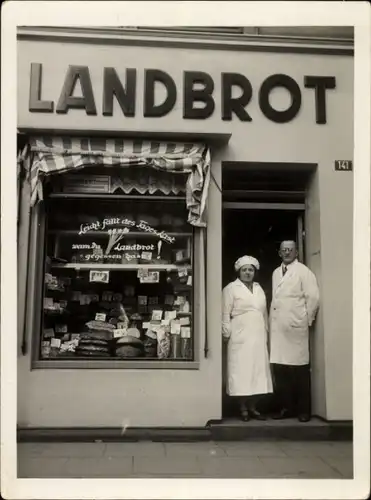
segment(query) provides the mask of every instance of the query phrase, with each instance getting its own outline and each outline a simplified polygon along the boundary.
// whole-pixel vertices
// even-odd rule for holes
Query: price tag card
[[[149,272],[147,276],[144,276],[140,278],[140,283],[143,284],[150,284],[159,283],[160,279],[160,273],[157,271],[152,271],[154,272]]]
[[[182,317],[184,318],[180,318],[180,323],[183,327],[184,326],[190,325],[190,318],[188,317]]]
[[[181,326],[179,321],[178,320],[174,320],[172,321],[171,322],[171,334],[174,334],[179,335],[181,332]]]
[[[161,310],[153,310],[152,313],[152,320],[155,321],[161,321],[163,313],[163,311]]]
[[[170,319],[168,320],[176,319],[177,315],[177,311],[165,311],[165,319]]]
[[[114,338],[122,337],[126,335],[127,333],[127,329],[115,329],[113,332]]]
[[[140,268],[142,269],[138,269],[137,277],[140,279],[142,279],[148,277],[149,273],[149,272],[148,268]]]
[[[46,338],[50,338],[54,337],[54,329],[52,328],[46,328],[45,330],[44,328],[43,337]]]
[[[89,282],[105,283],[109,283],[109,271],[105,271],[91,270],[89,274]]]
[[[188,274],[188,270],[186,268],[182,268],[178,270],[178,276],[181,277],[186,277]]]
[[[191,331],[190,327],[182,327],[181,330],[181,337],[184,338],[191,338]]]
[[[149,262],[152,258],[152,252],[142,252],[141,257],[144,260],[148,260]]]
[[[105,322],[106,320],[106,314],[102,313],[97,313],[95,316],[95,321],[100,321]]]
[[[158,332],[161,327],[161,323],[160,321],[158,322],[151,321],[150,324],[150,325],[149,329],[154,332]]]
[[[51,347],[60,348],[61,344],[61,339],[56,338],[52,338],[51,341]]]
[[[142,326],[144,330],[145,329],[149,329],[150,327],[150,322],[143,322]]]
[[[148,299],[148,297],[146,296],[138,296],[138,304],[141,305],[147,305]]]
[[[53,298],[49,298],[45,297],[44,300],[44,309],[50,309],[54,307],[54,303]]]
[[[192,286],[192,276],[188,276],[187,284],[188,286]]]

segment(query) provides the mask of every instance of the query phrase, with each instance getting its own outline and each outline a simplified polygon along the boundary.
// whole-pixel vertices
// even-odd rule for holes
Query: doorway
[[[235,279],[234,264],[237,259],[243,255],[252,255],[260,261],[260,268],[258,280],[266,295],[268,309],[271,301],[271,280],[274,269],[280,265],[280,259],[278,253],[280,243],[284,240],[294,240],[298,243],[299,260],[304,262],[304,251],[303,238],[304,234],[303,221],[305,207],[303,203],[269,203],[223,202],[222,227],[222,281],[223,287]],[[238,408],[233,398],[229,397],[226,393],[226,346],[223,346],[223,417],[238,417]],[[277,405],[272,395],[262,398],[260,410],[269,413],[275,411]]]

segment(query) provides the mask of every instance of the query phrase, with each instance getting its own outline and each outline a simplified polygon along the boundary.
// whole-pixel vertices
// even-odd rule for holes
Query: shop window
[[[118,197],[109,194],[100,198],[76,196],[45,197],[45,237],[42,296],[38,360],[114,360],[194,361],[193,280],[193,263],[194,229],[187,221],[188,215],[184,199],[148,196]]]

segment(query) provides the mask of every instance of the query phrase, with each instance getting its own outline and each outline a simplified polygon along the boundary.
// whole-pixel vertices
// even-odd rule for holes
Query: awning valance
[[[33,206],[42,196],[42,182],[45,177],[54,174],[70,173],[88,167],[120,167],[144,166],[153,168],[161,171],[175,174],[179,173],[188,174],[186,185],[186,202],[189,213],[188,222],[193,225],[202,227],[206,225],[204,218],[208,190],[210,178],[210,152],[206,145],[198,143],[180,143],[139,140],[119,139],[60,137],[51,136],[49,137],[31,137],[30,142],[31,165],[30,169],[31,199]]]

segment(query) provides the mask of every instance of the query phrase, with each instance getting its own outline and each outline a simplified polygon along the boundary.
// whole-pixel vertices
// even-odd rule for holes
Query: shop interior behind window
[[[40,322],[39,360],[68,359],[177,360],[193,360],[193,228],[187,221],[187,210],[185,200],[186,176],[148,172],[148,168],[131,168],[122,171],[111,169],[102,176],[102,170],[88,169],[73,174],[52,176],[44,186],[45,202],[45,231],[43,301]]]

